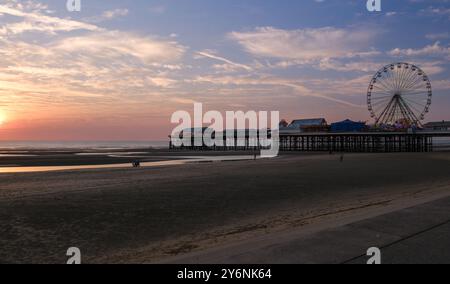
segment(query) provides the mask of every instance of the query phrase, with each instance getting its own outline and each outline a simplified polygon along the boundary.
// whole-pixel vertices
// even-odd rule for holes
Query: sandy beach
[[[317,154],[285,154],[269,160],[192,163],[182,165],[145,168],[96,169],[31,173],[0,173],[0,263],[65,263],[67,247],[80,247],[84,263],[155,263],[216,247],[282,232],[319,230],[357,219],[362,219],[450,195],[450,153],[434,153],[398,154],[346,154],[342,163],[339,155]],[[2,165],[24,165],[19,157],[9,157],[7,161],[2,158]],[[145,159],[157,160],[166,159],[167,151]],[[112,162],[114,158],[94,157],[96,163]],[[55,165],[60,159],[53,156],[44,163]],[[65,162],[71,164],[86,163],[82,160]],[[119,158],[118,162],[128,162],[130,158]],[[176,153],[174,157],[183,156],[190,153]],[[43,164],[39,160],[25,165]]]

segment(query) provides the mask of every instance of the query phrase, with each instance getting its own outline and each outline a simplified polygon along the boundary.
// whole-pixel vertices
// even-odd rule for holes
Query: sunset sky
[[[418,65],[429,75],[433,88],[433,103],[427,120],[450,120],[450,1],[400,0],[382,2],[383,12],[371,13],[366,10],[365,0],[241,0],[82,0],[82,12],[67,12],[65,0],[34,1],[0,0],[0,140],[164,140],[174,127],[170,123],[171,114],[178,110],[191,110],[194,102],[202,102],[207,110],[279,110],[281,117],[291,120],[296,118],[325,117],[329,122],[350,118],[354,120],[370,120],[366,105],[366,92],[370,79],[381,67],[392,62],[405,61]]]

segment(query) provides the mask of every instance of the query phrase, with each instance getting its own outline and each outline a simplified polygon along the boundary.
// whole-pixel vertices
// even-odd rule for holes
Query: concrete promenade
[[[366,254],[368,248],[377,247],[381,249],[381,263],[386,264],[416,264],[450,263],[450,196],[438,200],[338,227],[304,235],[274,236],[258,241],[248,241],[228,247],[197,253],[170,261],[177,263],[215,263],[238,264],[254,263],[263,264],[270,263],[295,264],[299,263],[364,264],[369,258]]]

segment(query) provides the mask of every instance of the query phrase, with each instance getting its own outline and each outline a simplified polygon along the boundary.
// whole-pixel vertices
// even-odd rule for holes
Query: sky
[[[194,102],[203,102],[204,110],[233,111],[280,111],[280,116],[288,120],[300,118],[324,117],[330,122],[347,119],[372,122],[367,107],[367,88],[372,77],[383,66],[395,62],[407,62],[418,65],[429,75],[433,89],[433,103],[425,121],[450,120],[450,0],[382,0],[382,12],[368,12],[365,0],[104,0],[81,0],[81,12],[69,12],[66,7],[66,0],[0,0],[0,140],[78,140],[165,140],[175,125],[169,123],[172,113],[179,110],[192,111]]]

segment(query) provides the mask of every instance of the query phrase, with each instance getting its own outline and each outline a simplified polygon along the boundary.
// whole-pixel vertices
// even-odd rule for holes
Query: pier
[[[351,152],[376,153],[381,152],[385,153],[394,152],[430,152],[434,149],[433,138],[438,137],[450,137],[450,133],[435,134],[417,133],[416,134],[402,133],[312,133],[307,134],[289,135],[280,135],[280,147],[281,151],[295,151],[312,152],[316,151],[339,152]]]
[[[280,146],[280,151],[317,152],[342,152],[379,153],[402,152],[431,152],[435,149],[434,139],[441,137],[450,137],[450,132],[445,131],[443,132],[419,132],[415,133],[397,132],[364,132],[342,133],[316,133],[280,134],[279,138]],[[263,147],[257,146],[252,146],[251,140],[248,135],[244,138],[235,136],[234,141],[224,140],[223,146],[215,146],[211,147],[205,146],[186,146],[176,147],[170,142],[169,147],[174,150],[178,149],[185,150],[201,150],[220,151],[241,150],[245,151],[254,150],[259,150]],[[194,145],[194,137],[191,144]]]

